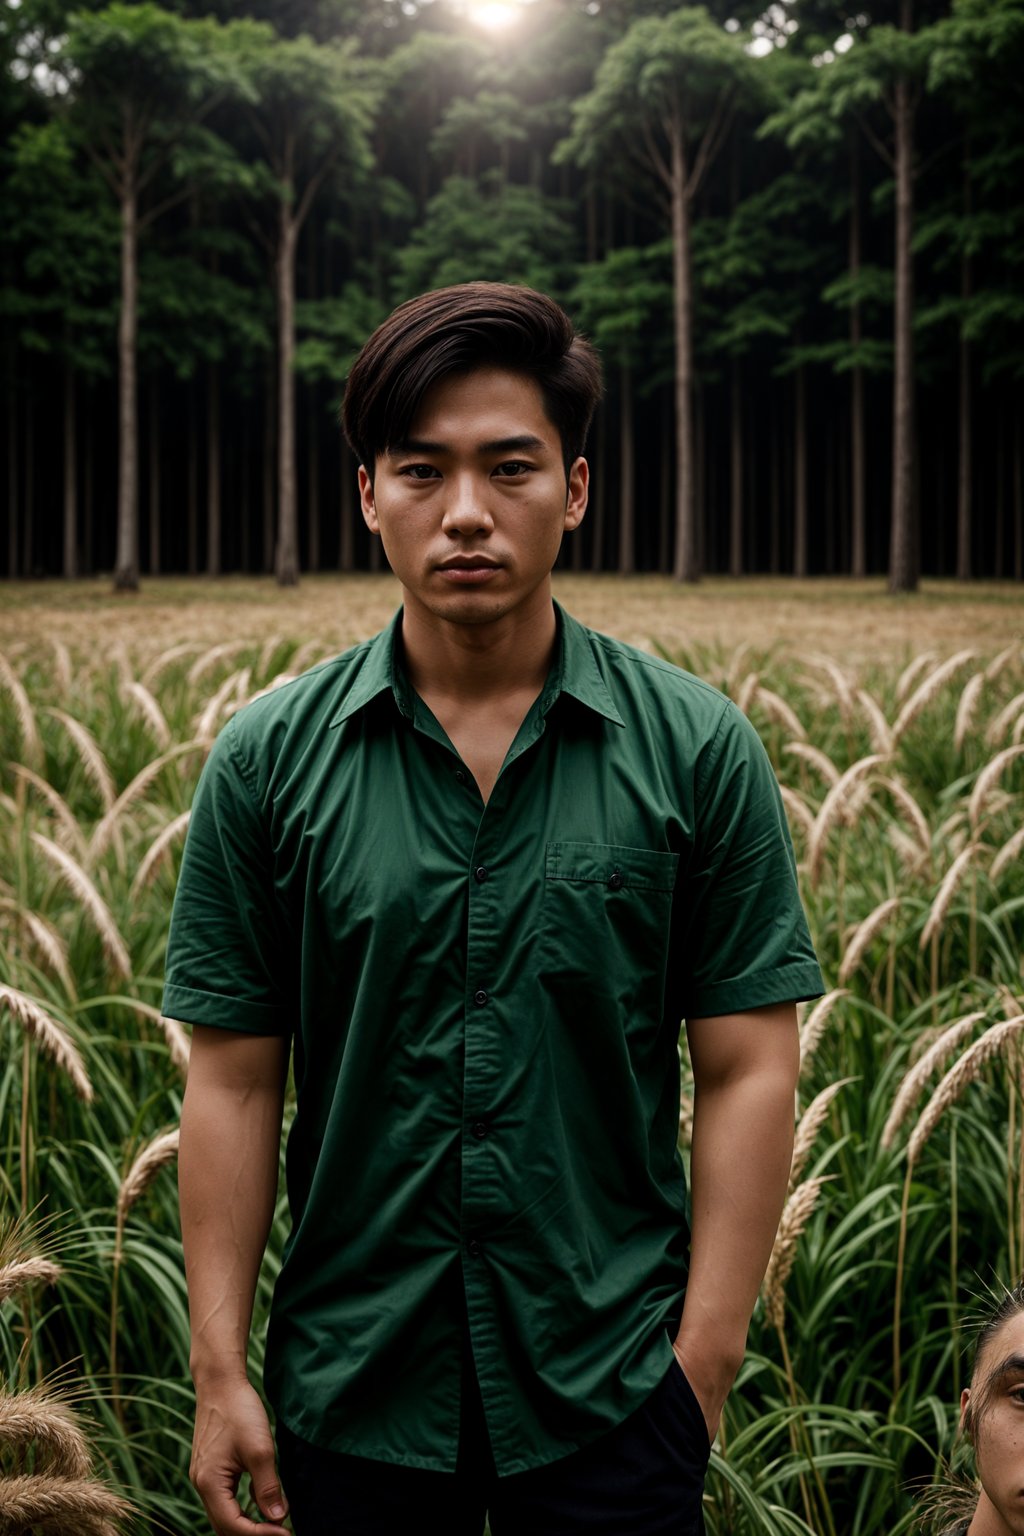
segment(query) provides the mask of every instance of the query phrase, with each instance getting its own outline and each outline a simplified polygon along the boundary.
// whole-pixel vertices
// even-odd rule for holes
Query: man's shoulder
[[[710,683],[654,652],[589,627],[570,617],[570,621],[585,640],[603,679],[614,697],[633,696],[649,704],[663,703],[672,710],[682,709],[690,723],[700,722],[713,731],[728,717],[738,712],[726,694]]]

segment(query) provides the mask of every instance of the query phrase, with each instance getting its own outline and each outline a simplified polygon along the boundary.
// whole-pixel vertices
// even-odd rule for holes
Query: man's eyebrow
[[[477,443],[475,451],[481,456],[496,453],[534,451],[543,450],[549,446],[543,439],[528,433]],[[387,456],[393,458],[413,453],[440,455],[451,451],[450,445],[431,440],[415,438],[406,438],[386,449]]]
[[[1016,1352],[1007,1356],[997,1363],[987,1374],[987,1382],[994,1382],[1007,1375],[1014,1374],[1024,1374],[1024,1355]]]

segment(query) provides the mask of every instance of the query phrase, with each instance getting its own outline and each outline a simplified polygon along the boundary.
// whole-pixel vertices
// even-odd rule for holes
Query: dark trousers
[[[549,1465],[500,1478],[496,1474],[475,1372],[464,1370],[459,1450],[454,1474],[396,1465],[324,1450],[301,1440],[280,1423],[277,1428],[279,1468],[296,1536],[414,1536],[427,1523],[447,1536],[481,1536],[488,1515],[492,1536],[661,1536],[704,1536],[701,1502],[709,1449],[703,1413],[680,1367],[674,1361],[648,1400],[622,1423],[587,1446]]]

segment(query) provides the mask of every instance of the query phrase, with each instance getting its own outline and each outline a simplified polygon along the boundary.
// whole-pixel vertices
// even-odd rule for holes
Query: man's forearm
[[[196,1030],[182,1115],[179,1156],[180,1207],[192,1333],[191,1366],[195,1382],[226,1376],[244,1375],[251,1315],[259,1268],[272,1220],[277,1188],[286,1055],[285,1042],[225,1035],[224,1031]]]
[[[744,1352],[749,1321],[770,1254],[785,1197],[792,1152],[795,1084],[799,1065],[798,1039],[793,1005],[696,1022],[689,1027],[695,1084],[691,1166],[691,1253],[686,1298],[675,1347],[713,1427]]]

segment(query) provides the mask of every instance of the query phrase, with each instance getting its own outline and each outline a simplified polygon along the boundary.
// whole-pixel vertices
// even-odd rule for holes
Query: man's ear
[[[589,489],[589,467],[586,459],[578,457],[570,468],[568,477],[566,514],[564,527],[566,532],[575,530],[582,521],[587,506]]]
[[[372,480],[364,465],[360,465],[358,471],[358,481],[361,511],[365,522],[371,533],[379,535],[379,526],[377,518]]]
[[[960,1399],[960,1415],[959,1426],[960,1430],[973,1444],[973,1418],[969,1408],[971,1397],[970,1388],[963,1388]]]

